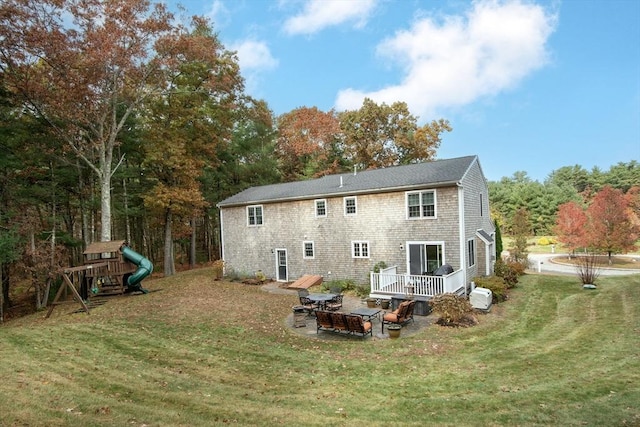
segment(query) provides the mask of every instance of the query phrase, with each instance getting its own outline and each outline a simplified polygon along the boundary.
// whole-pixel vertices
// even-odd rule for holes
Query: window
[[[409,219],[420,218],[436,218],[436,200],[435,191],[431,190],[430,191],[414,192],[407,193],[407,215]]]
[[[312,241],[307,241],[303,242],[303,258],[308,259],[313,259],[314,257],[314,242]]]
[[[327,215],[327,211],[326,200],[322,199],[318,199],[320,200],[315,200],[315,213],[316,217],[326,217]]]
[[[357,211],[357,208],[356,197],[345,197],[344,200],[344,210],[345,216],[354,215],[356,215]]]
[[[369,258],[369,242],[365,241],[355,241],[353,242],[352,243],[352,257],[355,258]]]
[[[482,218],[483,214],[483,202],[484,198],[482,193],[478,196],[480,196],[480,201],[479,199],[480,205],[480,215]]]
[[[256,205],[254,206],[248,206],[247,208],[248,226],[256,226],[263,225],[263,209],[261,205]]]
[[[471,267],[475,265],[475,239],[471,239],[467,241],[467,256],[468,258],[467,263],[468,267]]]

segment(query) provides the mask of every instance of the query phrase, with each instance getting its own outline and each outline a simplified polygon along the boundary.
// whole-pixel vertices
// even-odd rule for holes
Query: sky
[[[358,110],[367,96],[378,104],[404,101],[420,125],[442,118],[449,121],[453,130],[444,134],[437,155],[438,159],[477,155],[487,180],[496,181],[524,171],[530,179],[543,182],[553,171],[565,166],[579,165],[590,172],[594,167],[604,171],[620,162],[640,161],[640,0],[199,0],[164,0],[181,16],[202,15],[208,17],[225,48],[237,52],[248,95],[264,100],[277,116],[301,107],[316,107],[323,111]]]

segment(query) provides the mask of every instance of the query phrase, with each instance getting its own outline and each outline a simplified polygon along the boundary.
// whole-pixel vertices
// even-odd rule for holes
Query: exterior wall
[[[452,265],[454,269],[460,268],[460,247],[458,213],[458,191],[456,187],[436,188],[436,219],[407,219],[405,191],[357,196],[357,215],[345,217],[343,197],[326,198],[327,216],[318,218],[315,214],[315,204],[314,199],[290,202],[263,204],[263,226],[248,227],[246,207],[228,207],[221,210],[223,233],[223,252],[226,265],[240,273],[253,273],[259,269],[268,277],[276,278],[275,249],[286,249],[288,258],[288,278],[293,281],[304,274],[321,274],[325,281],[340,279],[352,279],[359,283],[369,283],[369,273],[377,262],[384,261],[388,266],[397,265],[399,274],[407,271],[407,241],[444,242],[444,262]],[[351,253],[353,240],[369,242],[369,259],[353,258]],[[314,241],[315,258],[303,259],[303,241]],[[426,186],[424,190],[434,189]]]
[[[494,225],[490,217],[489,199],[488,188],[481,170],[478,163],[475,162],[463,179],[462,184],[464,191],[465,231],[465,242],[469,239],[475,239],[476,256],[475,264],[472,268],[467,268],[467,281],[470,282],[475,277],[488,275],[492,274],[492,271],[486,271],[485,262],[486,250],[485,243],[481,238],[477,237],[476,232],[481,229],[493,236],[495,233]],[[495,249],[495,243],[492,247]]]

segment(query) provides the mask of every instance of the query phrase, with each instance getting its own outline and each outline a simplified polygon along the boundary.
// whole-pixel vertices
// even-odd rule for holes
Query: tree
[[[529,220],[529,214],[526,208],[520,208],[515,213],[512,219],[512,232],[514,239],[514,246],[510,249],[511,253],[511,256],[515,262],[526,265],[528,257],[527,242],[527,237],[531,235],[531,228]]]
[[[153,53],[157,44],[171,38],[174,28],[171,23],[173,17],[160,2],[151,9],[149,0],[88,0],[84,1],[62,0],[5,0],[0,7],[0,70],[4,73],[8,88],[21,96],[25,107],[48,123],[71,150],[85,162],[98,177],[101,195],[101,241],[111,240],[111,178],[123,158],[114,161],[114,151],[129,115],[139,107],[145,98],[163,88],[158,85],[165,64],[163,56]]]
[[[638,228],[633,223],[628,210],[628,202],[621,191],[606,186],[596,194],[587,210],[587,246],[608,253],[609,264],[613,253],[623,253],[634,248],[635,243],[638,239]]]
[[[217,165],[217,148],[231,137],[235,107],[243,86],[237,62],[231,53],[225,50],[214,34],[205,19],[196,17],[193,21],[193,31],[164,41],[159,51],[166,59],[166,91],[146,104],[146,157],[144,165],[156,180],[154,188],[144,198],[145,204],[163,213],[164,237],[164,272],[167,277],[175,273],[173,247],[173,221],[181,219],[184,226],[182,232],[186,234],[190,226],[195,227],[194,217],[199,216],[206,206],[199,180],[205,168]]]
[[[417,118],[409,112],[407,104],[403,102],[395,102],[390,106],[384,103],[379,105],[366,97],[360,110],[346,111],[339,114],[340,126],[345,138],[345,154],[355,167],[359,169],[377,168],[433,160],[441,141],[441,133],[452,130],[448,121],[443,119],[432,122],[421,127],[417,126]]]
[[[342,151],[340,124],[334,111],[323,112],[314,107],[301,107],[279,116],[277,121],[278,135],[276,146],[276,151],[280,164],[280,169],[285,181],[294,181],[303,178],[313,178],[341,171],[343,158]]]
[[[587,246],[586,243],[585,227],[587,219],[584,209],[577,202],[571,201],[559,206],[554,232],[560,242],[564,244],[569,250],[573,252],[578,248]]]

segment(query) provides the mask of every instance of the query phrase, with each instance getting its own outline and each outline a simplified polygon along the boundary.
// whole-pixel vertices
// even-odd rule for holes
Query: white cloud
[[[464,16],[448,16],[438,22],[431,18],[423,18],[416,21],[410,29],[398,32],[378,45],[378,55],[402,66],[404,75],[401,83],[370,92],[365,92],[350,88],[340,91],[336,98],[336,110],[348,110],[360,108],[365,97],[390,104],[396,101],[406,101],[412,113],[429,120],[439,109],[469,104],[484,96],[491,96],[516,85],[531,72],[544,66],[548,61],[548,53],[545,46],[547,40],[556,27],[556,16],[537,5],[517,0],[511,1],[486,0],[475,2]]]
[[[307,0],[303,11],[299,14],[290,18],[285,22],[284,27],[285,32],[289,34],[311,34],[323,30],[324,28],[349,22],[353,22],[355,27],[359,28],[365,25],[371,12],[374,8],[377,0]]]
[[[240,66],[242,71],[251,70],[268,70],[277,67],[278,62],[272,55],[268,46],[265,42],[252,40],[245,40],[231,45],[229,50],[236,51],[238,56]]]
[[[237,52],[238,59],[241,72],[245,79],[247,92],[255,92],[260,85],[261,78],[263,72],[276,68],[279,64],[278,60],[273,57],[267,44],[261,41],[251,40],[245,40],[230,46],[229,50]]]

